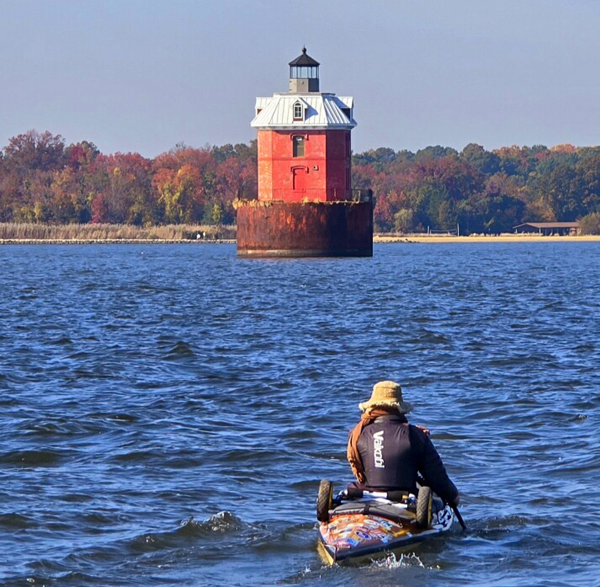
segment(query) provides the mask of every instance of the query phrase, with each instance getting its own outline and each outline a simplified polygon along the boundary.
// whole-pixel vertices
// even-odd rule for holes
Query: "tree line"
[[[12,138],[0,152],[0,222],[56,224],[77,223],[131,224],[145,227],[166,224],[230,224],[235,222],[234,199],[255,199],[257,191],[256,143],[193,148],[181,145],[152,159],[133,153],[102,154],[93,143],[84,141],[68,145],[60,135],[30,131]],[[510,232],[515,225],[526,222],[583,220],[583,225],[593,232],[600,222],[600,147],[557,146],[509,147],[488,151],[478,144],[469,144],[461,151],[436,145],[414,152],[380,148],[353,155],[353,188],[372,188],[376,198],[374,217],[376,232],[416,232],[428,230],[451,230],[460,225],[461,234]]]
[[[415,153],[382,148],[355,155],[353,163],[354,187],[370,187],[377,196],[375,211],[376,230],[405,232],[422,231],[427,229],[450,230],[459,226],[462,233],[492,233],[511,232],[513,227],[524,222],[576,221],[585,217],[584,226],[594,225],[587,216],[600,213],[600,147],[577,148],[568,144],[550,148],[540,145],[529,147],[512,146],[490,151],[477,144],[469,144],[461,151],[439,146],[428,147]]]
[[[232,224],[235,217],[232,203],[235,199],[256,197],[256,143],[197,148],[181,145],[150,160],[137,153],[102,154],[93,143],[85,141],[67,145],[60,135],[30,131],[12,138],[0,154],[0,222],[65,224],[69,223],[128,224],[147,227],[164,224]]]

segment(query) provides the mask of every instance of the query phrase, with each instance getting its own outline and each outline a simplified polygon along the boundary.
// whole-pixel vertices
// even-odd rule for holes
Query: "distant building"
[[[579,231],[580,222],[541,222],[539,223],[526,223],[515,226],[514,229],[515,233],[537,233],[545,236],[556,235],[577,235]]]

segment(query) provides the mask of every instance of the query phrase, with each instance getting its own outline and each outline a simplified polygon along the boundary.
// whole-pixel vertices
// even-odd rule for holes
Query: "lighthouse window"
[[[295,103],[294,106],[294,120],[302,120],[303,118],[303,109],[301,104],[299,103]]]
[[[305,152],[305,148],[304,137],[300,136],[293,136],[293,157],[304,157]]]

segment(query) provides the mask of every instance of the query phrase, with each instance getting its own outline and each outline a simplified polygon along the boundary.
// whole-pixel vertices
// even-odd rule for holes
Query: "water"
[[[374,259],[238,260],[231,245],[101,246],[0,246],[0,584],[5,586],[298,585],[372,586],[411,585],[599,585],[600,501],[599,369],[600,359],[600,246],[594,242],[376,246]],[[399,380],[415,409],[409,420],[428,426],[451,475],[462,493],[462,513],[470,528],[419,546],[402,558],[356,568],[323,567],[317,555],[314,505],[319,480],[327,476],[340,488],[352,479],[344,457],[347,431],[358,420],[357,404],[369,397],[371,385],[381,379]]]

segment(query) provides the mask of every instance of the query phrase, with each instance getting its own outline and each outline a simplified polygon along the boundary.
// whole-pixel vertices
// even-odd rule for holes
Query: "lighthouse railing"
[[[357,202],[371,202],[373,198],[373,191],[370,189],[350,189],[350,200]]]
[[[369,202],[371,202],[373,198],[373,191],[370,189],[360,188],[362,189],[355,189],[341,190],[333,189],[333,194],[327,199],[332,199],[335,201]]]

